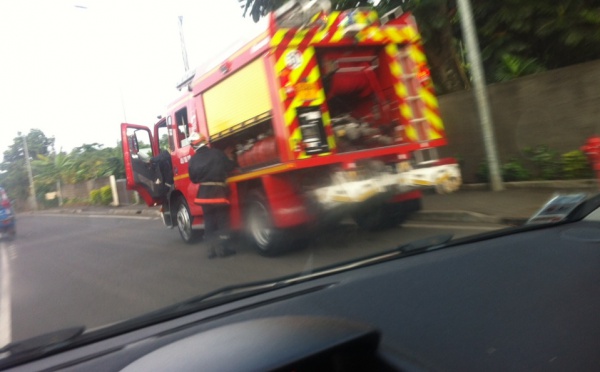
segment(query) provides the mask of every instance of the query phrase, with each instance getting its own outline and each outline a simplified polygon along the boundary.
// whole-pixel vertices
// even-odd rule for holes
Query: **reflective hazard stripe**
[[[293,152],[301,142],[302,138],[296,111],[297,107],[310,106],[320,106],[321,108],[323,122],[328,144],[331,150],[335,148],[335,141],[326,100],[325,93],[322,83],[319,67],[317,63],[314,47],[308,46],[277,48],[275,52],[277,60],[275,64],[276,75],[279,77],[280,85],[280,97],[282,101],[284,112],[284,119],[289,135],[289,147]],[[317,93],[313,99],[301,99],[297,94],[288,96],[286,89],[295,87],[299,83],[306,83],[313,84],[317,90]],[[297,66],[289,66],[289,61],[286,60],[291,53],[299,57]],[[303,152],[295,152],[298,158],[306,158],[310,156]],[[312,37],[313,34],[298,34],[305,37]],[[301,40],[295,39],[295,43],[302,45]]]
[[[312,22],[320,22],[325,21],[325,24],[317,24],[313,27],[301,29],[281,29],[276,31],[271,41],[271,46],[276,47],[282,46],[287,47],[297,46],[295,47],[307,46],[312,43],[333,42],[337,42],[343,39],[346,31],[346,26],[357,23],[368,25],[375,24],[378,29],[378,16],[376,11],[358,9],[351,12],[332,11],[323,18],[321,12],[312,18]],[[317,28],[316,25],[321,25]]]
[[[419,83],[416,93],[423,104],[421,112],[414,112],[413,107],[408,102],[410,93],[403,77],[409,74],[417,74],[419,66],[426,64],[426,57],[416,29],[410,30],[412,27],[406,26],[402,29],[408,29],[403,32],[387,31],[385,33],[393,43],[387,45],[385,49],[387,60],[390,66],[390,72],[394,79],[394,90],[400,101],[399,107],[401,122],[404,126],[406,136],[409,141],[428,140],[440,139],[444,137],[444,128],[439,109],[438,102],[431,84],[429,86]],[[411,65],[415,69],[410,71],[406,70],[407,66],[402,65],[399,58],[400,48],[404,48],[404,52],[408,54],[408,58],[412,61]],[[424,118],[428,128],[422,129],[420,133],[415,126],[410,121],[419,117]],[[398,44],[404,44],[404,46],[398,46]]]
[[[194,201],[195,204],[230,204],[229,200],[224,198],[204,199],[199,198],[195,198]]]
[[[379,25],[377,12],[358,9],[350,12],[332,12],[326,15],[320,14],[312,19],[315,26],[301,29],[278,29],[270,40],[276,60],[275,71],[280,83],[280,97],[283,107],[285,125],[288,129],[290,150],[294,151],[302,140],[296,108],[304,106],[321,106],[325,130],[330,149],[335,149],[335,138],[331,125],[330,117],[313,44],[338,42],[344,38],[346,27],[354,23],[367,25],[353,37],[359,42],[386,44],[385,51],[393,80],[393,87],[399,101],[399,117],[408,141],[431,140],[444,137],[444,128],[437,101],[432,84],[419,83],[417,88],[411,87],[409,92],[404,77],[414,74],[418,76],[420,66],[427,65],[421,38],[413,18],[407,18],[406,23],[401,25]],[[319,85],[319,93],[314,99],[304,100],[288,92],[294,90],[294,85],[299,83],[313,83]],[[407,53],[411,62],[406,66],[402,66],[399,57],[400,47]],[[416,107],[408,102],[411,95],[417,97],[423,104]],[[303,152],[296,153],[298,158],[310,157]],[[414,121],[424,124],[415,127]]]

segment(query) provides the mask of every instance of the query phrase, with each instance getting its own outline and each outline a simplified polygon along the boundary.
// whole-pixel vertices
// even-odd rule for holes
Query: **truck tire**
[[[200,231],[196,231],[192,229],[192,219],[189,208],[187,202],[184,197],[178,197],[176,204],[176,216],[177,226],[181,237],[184,242],[188,244],[191,244],[197,241],[201,235]]]
[[[253,244],[261,255],[266,256],[273,256],[294,249],[299,249],[304,247],[309,243],[308,239],[296,237],[293,229],[280,229],[275,227],[272,221],[267,200],[263,193],[259,192],[254,192],[250,195],[246,210],[245,218],[247,229],[247,233]]]

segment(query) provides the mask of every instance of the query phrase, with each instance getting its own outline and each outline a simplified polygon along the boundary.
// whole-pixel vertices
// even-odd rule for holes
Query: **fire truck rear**
[[[380,18],[375,11],[361,8],[345,11],[329,11],[327,1],[290,1],[270,15],[268,30],[216,64],[190,73],[178,87],[185,92],[151,130],[135,124],[121,124],[128,188],[137,190],[148,205],[162,204],[163,220],[168,227],[177,226],[183,239],[190,243],[200,235],[203,227],[202,208],[192,202],[200,186],[190,182],[186,165],[194,152],[187,140],[192,132],[201,132],[215,148],[235,147],[239,170],[228,179],[230,195],[232,228],[247,235],[262,254],[271,254],[307,241],[306,229],[318,229],[349,214],[362,228],[375,229],[397,224],[420,207],[422,187],[434,187],[440,192],[454,192],[461,183],[460,171],[454,159],[438,159],[437,148],[447,144],[420,37],[413,17],[398,10]],[[165,175],[149,158],[162,152],[171,162],[172,175]]]

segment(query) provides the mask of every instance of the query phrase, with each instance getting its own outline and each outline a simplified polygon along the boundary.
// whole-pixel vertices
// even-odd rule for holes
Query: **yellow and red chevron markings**
[[[400,111],[402,123],[405,127],[406,136],[409,141],[432,140],[444,137],[444,128],[437,99],[432,84],[419,84],[418,92],[410,92],[408,87],[403,80],[403,76],[419,73],[419,66],[426,66],[427,62],[419,33],[415,26],[407,24],[400,26],[367,27],[356,35],[358,42],[377,42],[386,44],[386,53],[394,81],[394,89],[400,100]],[[416,93],[424,103],[422,110],[416,109],[408,103],[408,97]],[[418,128],[409,121],[419,117],[425,117],[427,125],[426,129]],[[407,53],[412,63],[403,67],[399,57],[401,51]]]
[[[276,62],[275,67],[280,83],[280,97],[284,107],[284,118],[289,134],[289,143],[290,149],[295,150],[302,140],[296,108],[304,106],[321,106],[322,118],[327,139],[330,150],[335,149],[335,141],[333,132],[331,125],[330,117],[325,98],[325,94],[317,61],[313,47],[297,48],[288,48],[280,47],[275,52]],[[289,88],[293,89],[299,83],[304,83],[313,84],[318,91],[314,99],[306,100],[301,97],[297,94],[288,95],[287,90]],[[290,67],[287,61],[289,54],[295,54],[297,59],[297,66]],[[303,151],[296,156],[299,158],[309,157]]]
[[[368,10],[356,10],[350,13],[336,11],[324,16],[321,12],[313,17],[313,24],[317,27],[309,27],[302,29],[281,29],[276,31],[271,40],[271,46],[276,47],[283,44],[289,47],[295,46],[301,48],[312,44],[323,43],[333,43],[341,41],[349,24],[362,24],[366,27],[372,26],[379,29],[377,12]],[[317,24],[319,19],[325,22],[319,28]]]
[[[285,122],[290,134],[289,146],[293,151],[302,140],[296,111],[296,107],[321,105],[327,140],[332,151],[336,146],[314,46],[334,45],[344,39],[346,26],[350,24],[361,24],[366,26],[354,36],[356,42],[368,44],[385,44],[385,52],[394,80],[394,90],[399,99],[399,111],[408,141],[432,140],[444,137],[444,128],[439,110],[438,102],[431,83],[420,82],[417,88],[407,86],[404,77],[414,74],[418,76],[420,66],[426,66],[426,59],[420,36],[415,23],[411,20],[405,25],[379,25],[377,13],[373,11],[357,10],[350,12],[333,12],[325,16],[321,13],[312,18],[314,27],[299,29],[279,29],[272,35],[270,44],[276,59],[275,69],[280,83],[280,97],[284,107]],[[319,93],[309,101],[297,95],[288,93],[299,83],[315,84]],[[418,95],[423,104],[419,106],[409,104],[410,95]],[[425,118],[426,126],[416,126],[410,121],[417,118]],[[410,63],[402,63],[400,52],[408,54]],[[302,152],[297,158],[309,157]]]

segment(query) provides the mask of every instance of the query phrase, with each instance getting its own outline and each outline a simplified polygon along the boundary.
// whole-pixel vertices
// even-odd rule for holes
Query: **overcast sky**
[[[241,37],[248,38],[257,34],[262,26],[254,24],[250,18],[242,18],[242,13],[237,0],[173,0],[163,1],[115,0],[0,0],[0,111],[2,118],[0,137],[0,155],[5,151],[19,131],[26,133],[33,128],[41,129],[46,135],[55,137],[57,149],[69,150],[85,143],[98,142],[113,148],[119,139],[119,124],[125,120],[130,123],[150,125],[156,121],[156,116],[164,113],[167,105],[180,94],[174,87],[184,72],[177,17],[183,15],[184,31],[190,68],[199,65]]]

